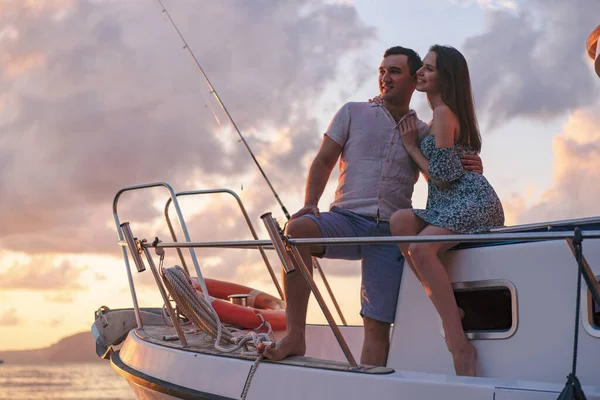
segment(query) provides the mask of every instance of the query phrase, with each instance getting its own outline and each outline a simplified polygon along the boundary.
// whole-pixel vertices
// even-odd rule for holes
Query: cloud
[[[30,69],[36,67],[43,67],[43,59],[40,54],[27,54],[23,55],[16,55],[10,56],[4,55],[2,58],[2,66],[4,72],[8,78],[13,78],[20,74],[25,72]]]
[[[27,290],[50,291],[64,290],[69,291],[86,289],[80,282],[80,278],[83,272],[87,270],[87,267],[78,267],[72,264],[68,261],[63,261],[58,264],[54,264],[54,259],[50,257],[35,256],[28,262],[24,263],[20,262],[16,262],[7,268],[4,272],[0,272],[0,288],[7,290]]]
[[[61,317],[50,320],[46,322],[46,325],[50,327],[57,327],[63,325],[64,319],[65,318],[61,316]]]
[[[235,184],[261,187],[252,203],[272,209],[273,200],[246,151],[214,100],[210,100],[206,85],[156,3],[81,0],[73,1],[20,2],[16,0],[3,3],[0,25],[5,27],[0,35],[0,165],[0,237],[5,249],[30,252],[118,253],[111,215],[111,200],[120,187],[144,182],[167,181],[178,190]],[[375,30],[362,24],[352,4],[322,1],[249,3],[241,0],[220,1],[164,2],[184,35],[259,159],[268,163],[267,173],[282,195],[302,190],[304,178],[298,179],[298,169],[305,170],[305,158],[316,151],[321,138],[314,110],[331,82],[339,78],[336,70],[346,59],[360,59]],[[140,202],[141,196],[127,195],[134,200],[122,209],[139,218],[154,212],[153,195]],[[356,86],[365,74],[362,67],[343,77],[348,86]],[[275,147],[271,140],[278,137],[291,145]],[[217,126],[210,108],[214,108],[224,127]]]
[[[575,112],[571,115],[562,132],[553,139],[553,148],[554,158],[553,162],[554,178],[553,186],[538,197],[533,199],[520,195],[515,195],[504,204],[507,212],[516,223],[525,223],[567,219],[594,216],[600,215],[600,209],[597,200],[600,196],[600,148],[600,114],[597,107],[589,107]]]
[[[44,295],[44,300],[54,303],[69,304],[73,303],[73,294],[69,292],[65,291],[57,291],[59,292],[54,292]]]
[[[11,308],[6,312],[0,315],[0,326],[15,326],[20,324],[21,320],[18,316],[17,312],[15,308]]]
[[[458,4],[464,6],[469,6],[475,4],[480,7],[484,9],[493,9],[491,10],[504,9],[515,10],[519,8],[519,3],[515,1],[507,0],[450,0],[451,3]]]
[[[569,2],[558,0],[529,0],[521,2],[519,11],[495,10],[486,11],[486,27],[482,34],[468,38],[462,46],[468,59],[476,101],[485,119],[494,127],[514,118],[528,118],[540,120],[547,120],[566,114],[597,100],[598,94],[594,76],[589,67],[585,52],[585,39],[598,22],[597,17],[600,13],[600,3],[596,0],[576,0]]]
[[[108,278],[105,274],[101,273],[95,273],[94,276],[94,280],[99,282],[100,281],[104,281],[108,279]]]

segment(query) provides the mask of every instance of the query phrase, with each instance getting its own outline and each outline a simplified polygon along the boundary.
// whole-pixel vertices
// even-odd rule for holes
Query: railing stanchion
[[[304,262],[296,246],[292,245],[288,247],[285,245],[280,235],[280,231],[275,221],[272,217],[271,213],[267,213],[260,216],[264,222],[276,250],[281,259],[287,273],[293,272],[294,269],[300,269],[300,270],[309,286],[326,318],[333,333],[350,365],[356,368],[358,365],[353,356],[343,336],[323,298],[308,268]],[[288,263],[292,263],[292,268],[286,267]]]
[[[174,327],[181,343],[184,347],[188,347],[188,343],[182,330],[178,323],[176,315],[170,303],[165,289],[161,281],[160,277],[148,248],[141,245],[138,246],[132,232],[128,222],[126,222],[121,224],[121,228],[124,236],[139,272],[145,270],[139,251],[143,251],[146,257],[151,270],[168,312]]]

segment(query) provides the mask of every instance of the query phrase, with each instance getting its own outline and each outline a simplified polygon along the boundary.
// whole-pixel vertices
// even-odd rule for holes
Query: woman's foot
[[[290,356],[303,356],[306,352],[306,345],[304,336],[296,336],[289,334],[273,347],[259,346],[258,351],[263,353],[264,357],[274,361],[279,361]]]
[[[457,376],[476,376],[476,360],[477,356],[475,347],[471,343],[467,341],[464,345],[454,351],[451,352],[453,359],[455,371]]]

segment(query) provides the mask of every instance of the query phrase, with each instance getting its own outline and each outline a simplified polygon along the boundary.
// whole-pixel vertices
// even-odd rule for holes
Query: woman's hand
[[[419,146],[419,132],[416,126],[416,116],[412,115],[409,115],[401,121],[399,126],[401,139],[404,147],[409,153],[413,150]]]
[[[369,99],[368,102],[370,103],[374,103],[378,105],[382,105],[383,104],[383,100],[381,96],[379,95],[378,95],[373,98],[374,99]]]

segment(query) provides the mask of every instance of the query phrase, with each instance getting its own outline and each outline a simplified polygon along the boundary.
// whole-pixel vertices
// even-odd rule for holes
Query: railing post
[[[581,263],[579,265],[579,259],[577,268],[582,275],[587,285],[592,297],[596,303],[600,304],[600,284],[596,278],[591,268],[584,255],[580,254],[581,259]],[[577,260],[577,255],[574,238],[567,238],[566,241],[568,245]],[[579,237],[580,244],[582,239],[581,236],[581,231],[579,231]],[[579,228],[576,228],[576,235]]]
[[[146,269],[144,265],[132,234],[128,222],[120,224],[120,229],[118,231],[118,235],[121,240],[125,240],[126,245],[129,249],[135,264],[138,272],[142,272]],[[143,323],[134,285],[130,266],[127,255],[127,250],[124,246],[122,250],[126,266],[127,275],[134,306],[134,312],[138,328],[143,328]]]
[[[276,222],[272,217],[271,213],[267,213],[260,216],[264,222],[273,243],[275,249],[280,257],[287,274],[295,270],[294,266],[298,268],[301,272],[309,286],[326,318],[330,327],[344,354],[350,365],[355,368],[358,366],[346,342],[322,296],[308,268],[304,262],[298,250],[295,245],[286,246],[283,241],[280,235],[280,230]],[[288,267],[292,264],[292,268]]]
[[[280,229],[277,224],[275,220],[272,218],[272,214],[270,212],[264,214],[260,217],[263,221],[273,244],[274,248],[282,262],[283,267],[286,273],[286,274],[294,271],[295,270],[294,266],[285,246],[282,241],[280,235]]]
[[[189,346],[181,328],[178,323],[176,315],[169,301],[167,293],[163,286],[158,273],[156,267],[147,247],[145,247],[141,244],[138,246],[130,228],[129,223],[127,222],[121,224],[121,229],[126,240],[138,269],[143,268],[140,272],[146,269],[145,268],[138,249],[144,252],[157,285],[169,314],[174,327],[181,343],[185,347]]]

